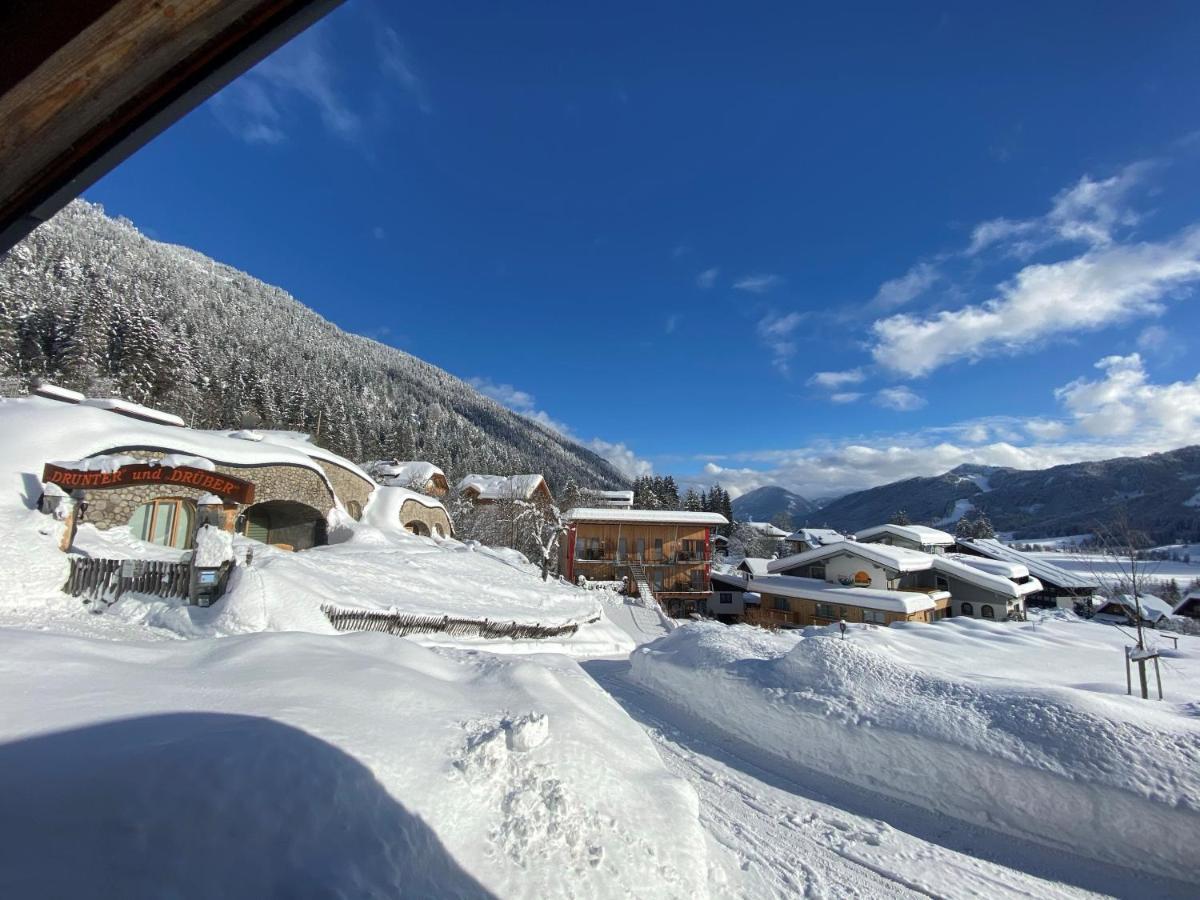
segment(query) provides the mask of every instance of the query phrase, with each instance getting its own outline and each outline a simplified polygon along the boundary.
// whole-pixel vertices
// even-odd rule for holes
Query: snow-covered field
[[[1105,555],[1076,552],[1036,552],[1031,555],[1067,570],[1094,577],[1102,582],[1120,577],[1123,569],[1128,572],[1128,562],[1122,564]],[[1138,563],[1139,578],[1143,572],[1147,580],[1163,582],[1174,579],[1184,591],[1193,580],[1200,577],[1200,554],[1194,563],[1170,560],[1148,560]],[[1184,550],[1177,553],[1182,558]]]
[[[433,651],[387,635],[258,634],[216,639],[154,643],[84,639],[0,628],[0,897],[240,896],[585,897],[649,896],[700,897],[707,895],[707,861],[694,791],[664,769],[646,734],[571,661],[562,657],[517,658],[457,651]]]
[[[954,618],[934,625],[853,628],[845,641],[833,629],[774,634],[697,622],[637,651],[631,658],[630,679],[681,710],[791,763],[949,817],[1071,853],[1182,880],[1200,881],[1195,852],[1200,826],[1200,640],[1183,638],[1178,651],[1165,650],[1164,688],[1169,699],[1162,704],[1125,697],[1120,631],[1065,615],[1020,625]]]

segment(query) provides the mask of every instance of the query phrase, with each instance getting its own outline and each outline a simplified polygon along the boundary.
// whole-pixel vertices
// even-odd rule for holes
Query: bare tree
[[[1133,526],[1126,511],[1121,510],[1109,524],[1096,527],[1094,536],[1099,555],[1107,565],[1102,568],[1095,565],[1092,570],[1093,577],[1115,595],[1125,595],[1131,598],[1134,608],[1133,623],[1136,629],[1136,656],[1142,699],[1149,699],[1146,666],[1146,644],[1141,596],[1148,593],[1147,585],[1151,583],[1150,575],[1157,569],[1157,562],[1146,558],[1142,552],[1152,544],[1146,534]]]

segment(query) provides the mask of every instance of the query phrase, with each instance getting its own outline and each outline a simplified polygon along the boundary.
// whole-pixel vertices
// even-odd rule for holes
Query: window
[[[654,590],[662,591],[664,588],[664,571],[661,569],[655,569],[653,572]]]
[[[995,619],[995,612],[993,606],[984,603],[981,607],[981,617],[987,619]]]
[[[654,538],[654,548],[655,558],[658,560],[662,560],[664,555],[663,552],[663,538]]]
[[[940,575],[935,575],[935,585],[938,590],[949,590],[949,584],[948,579]]]
[[[719,602],[722,604],[732,604],[732,592],[721,592],[719,595]]]
[[[772,598],[772,608],[779,611],[790,612],[790,604],[786,598],[776,596]]]
[[[875,610],[862,610],[863,621],[868,623],[882,625],[886,624],[886,615],[884,612]]]
[[[620,537],[618,541],[617,560],[621,561],[625,559],[627,555],[627,539],[624,537]]]
[[[961,605],[961,615],[968,616],[973,616],[974,614],[973,605],[968,602],[963,602]]]
[[[161,545],[184,549],[191,546],[195,507],[192,501],[180,498],[160,498],[136,508],[129,521],[131,533],[139,539]]]
[[[645,539],[640,537],[636,539],[636,557],[639,561],[643,559],[645,555]]]
[[[813,564],[808,569],[809,574],[805,577],[808,577],[820,580],[826,580],[826,569],[824,564]]]
[[[834,607],[830,604],[820,603],[816,603],[815,615],[820,618],[833,619],[837,618]]]
[[[693,569],[690,574],[690,586],[693,591],[699,592],[704,590],[704,572],[700,569]]]

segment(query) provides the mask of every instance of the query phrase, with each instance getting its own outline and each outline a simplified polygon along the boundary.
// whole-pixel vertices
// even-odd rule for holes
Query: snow
[[[962,544],[968,544],[979,551],[985,557],[1000,561],[1008,561],[1026,566],[1030,573],[1044,583],[1068,589],[1093,589],[1096,585],[1095,580],[1089,577],[1082,577],[1078,574],[1049,561],[1046,554],[1019,551],[994,539],[973,538],[963,540]]]
[[[193,562],[196,566],[205,567],[216,567],[234,559],[233,546],[233,534],[210,525],[203,525],[197,531],[193,556]]]
[[[828,544],[847,540],[846,536],[832,529],[810,528],[802,528],[786,536],[786,540],[794,542],[804,542],[814,548]]]
[[[1200,724],[1193,712],[1200,693],[1200,639],[1182,637],[1164,686],[1173,703],[1151,703],[1124,696],[1124,669],[1117,655],[1124,637],[1112,629],[1064,616],[1020,625],[959,618],[887,628],[853,626],[844,640],[832,628],[773,634],[747,627],[692,623],[634,653],[629,678],[673,707],[709,723],[731,739],[745,742],[787,761],[796,772],[815,771],[935,813],[1059,850],[1200,884],[1194,846],[1200,831]]]
[[[568,511],[563,518],[567,521],[582,522],[640,523],[706,525],[718,525],[729,524],[723,515],[716,513],[692,511],[603,508],[575,508]]]
[[[521,474],[508,476],[481,474],[469,474],[458,482],[456,490],[459,495],[468,489],[476,490],[480,498],[486,500],[520,499],[529,500],[544,482],[543,476],[539,474]]]
[[[35,388],[33,392],[38,395],[64,402],[76,404],[86,399],[85,395],[79,392],[48,383],[42,383]]]
[[[753,582],[756,592],[801,598],[824,602],[909,614],[935,608],[935,600],[949,598],[950,594],[944,591],[936,591],[928,593],[912,591],[897,591],[859,587],[841,587],[819,579],[806,578],[783,575],[754,576]]]
[[[400,521],[401,510],[405,502],[412,501],[431,509],[440,509],[445,513],[445,506],[437,499],[404,487],[383,485],[374,490],[363,513],[363,521],[381,528],[395,527]]]
[[[375,460],[367,464],[364,468],[377,479],[385,483],[403,487],[410,487],[417,484],[424,485],[440,475],[444,480],[445,474],[442,469],[430,462],[422,461]]]
[[[349,460],[313,443],[311,435],[300,432],[281,430],[260,430],[252,433],[261,436],[261,444],[265,447],[281,447],[291,449],[307,457],[336,465],[353,473],[372,485],[374,481],[363,469]],[[212,433],[225,437],[246,440],[244,431],[217,431]]]
[[[856,541],[843,541],[771,561],[767,566],[770,573],[779,573],[844,553],[862,558],[902,573],[928,570],[932,565],[933,555],[910,549],[877,543],[860,544]]]
[[[859,541],[870,541],[879,537],[889,535],[902,538],[921,545],[950,546],[956,542],[954,536],[942,531],[927,526],[917,525],[898,525],[889,523],[884,525],[876,526],[857,532],[854,537]]]
[[[738,568],[744,567],[754,577],[766,575],[770,572],[770,564],[775,561],[763,558],[755,557],[744,557],[738,564]]]
[[[1146,593],[1139,593],[1136,598],[1131,594],[1121,594],[1111,598],[1096,608],[1096,615],[1105,615],[1115,613],[1137,617],[1139,604],[1141,609],[1141,616],[1144,621],[1155,622],[1173,614],[1173,608],[1170,603],[1154,595]]]
[[[647,735],[571,661],[558,657],[523,658],[426,649],[386,635],[250,635],[217,641],[137,642],[89,640],[0,628],[0,894],[7,896],[277,896],[550,897],[707,897],[707,853],[693,789],[664,769]]]
[[[949,515],[935,523],[942,526],[955,524],[961,520],[964,516],[975,508],[974,505],[970,499],[963,498],[956,500],[953,508]]]
[[[747,522],[738,523],[752,529],[764,537],[768,538],[783,539],[788,537],[788,532],[768,522],[745,521]]]
[[[1103,554],[1075,552],[1036,552],[1025,555],[1073,574],[1076,580],[1085,580],[1093,585],[1120,581],[1123,572],[1128,573],[1128,561],[1119,561]],[[1200,556],[1195,563],[1170,560],[1145,560],[1138,563],[1139,575],[1150,581],[1166,581],[1174,579],[1184,586],[1195,578],[1200,578]],[[1031,570],[1036,571],[1036,566],[1031,564]]]
[[[1022,563],[999,560],[963,553],[947,553],[944,557],[976,569],[1009,579],[1026,578],[1030,576],[1030,572],[1027,566]]]
[[[122,415],[140,419],[145,419],[153,422],[175,427],[182,427],[186,424],[183,419],[177,415],[147,407],[118,398],[85,398],[79,401],[79,405],[111,411]]]
[[[167,453],[161,459],[151,460],[143,460],[124,454],[100,454],[77,460],[52,460],[49,464],[72,471],[112,473],[127,465],[144,464],[152,467],[159,466],[173,468],[183,466],[214,472],[215,466],[212,461],[204,457],[173,453]]]

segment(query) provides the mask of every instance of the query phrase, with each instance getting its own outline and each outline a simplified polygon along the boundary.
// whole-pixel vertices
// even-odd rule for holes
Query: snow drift
[[[980,629],[951,620],[921,629],[942,635],[942,656],[956,653],[949,645],[958,640],[957,656],[967,664],[955,675],[931,670],[901,639],[893,643],[887,629],[853,629],[849,641],[813,628],[799,635],[772,635],[750,628],[694,623],[633,653],[631,678],[677,705],[771,755],[959,819],[1080,854],[1191,881],[1200,881],[1195,849],[1200,839],[1200,722],[1171,710],[1123,702],[1083,690],[971,674],[972,644],[980,642]]]
[[[549,656],[527,659],[427,649],[384,635],[255,634],[218,640],[143,643],[89,640],[0,628],[0,884],[1,896],[194,896],[705,897],[706,853],[693,790],[665,771],[646,734],[570,660]]]

